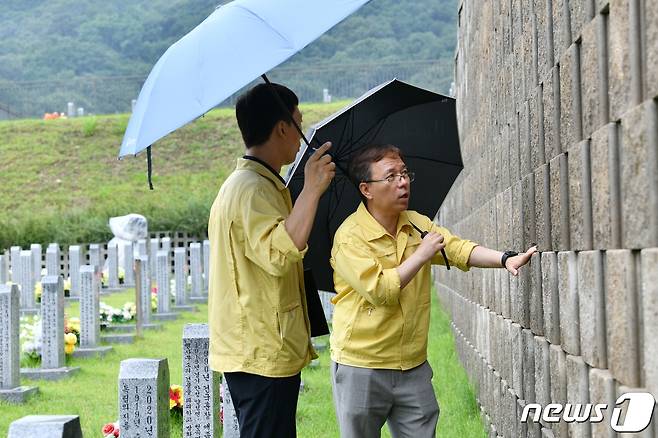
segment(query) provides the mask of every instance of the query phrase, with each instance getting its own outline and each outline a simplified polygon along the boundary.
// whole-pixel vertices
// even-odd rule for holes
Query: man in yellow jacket
[[[382,426],[387,422],[393,437],[434,437],[439,409],[431,382],[433,372],[427,361],[427,344],[431,303],[430,264],[444,264],[440,250],[445,249],[449,263],[466,272],[471,267],[504,267],[515,276],[519,267],[527,263],[536,248],[530,248],[526,253],[498,252],[453,235],[446,229],[435,225],[428,217],[407,209],[414,174],[406,167],[399,149],[391,145],[371,145],[360,150],[350,164],[350,175],[358,183],[363,202],[353,214],[346,219],[335,234],[331,262],[337,295],[331,300],[335,305],[331,339],[332,381],[336,411],[342,438],[362,438],[379,437]],[[423,239],[417,229],[429,231]]]
[[[246,154],[238,160],[236,169],[224,182],[212,206],[208,225],[210,244],[209,314],[210,343],[209,364],[214,371],[223,372],[236,409],[241,437],[296,437],[295,416],[302,368],[317,356],[311,345],[309,323],[304,289],[302,259],[307,249],[307,241],[321,194],[325,191],[335,173],[335,165],[325,153],[330,147],[329,143],[324,144],[309,158],[305,168],[305,185],[293,207],[289,192],[279,174],[282,165],[293,162],[299,147],[300,136],[290,117],[299,125],[302,120],[296,95],[286,87],[276,84],[261,84],[251,89],[236,102],[236,117],[246,148]]]

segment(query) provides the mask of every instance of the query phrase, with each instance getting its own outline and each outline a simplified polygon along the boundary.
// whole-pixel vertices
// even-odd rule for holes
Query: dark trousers
[[[274,378],[240,372],[224,373],[238,419],[241,438],[263,438],[270,437],[282,438],[296,438],[296,423],[295,418],[300,385],[300,373],[290,377]]]

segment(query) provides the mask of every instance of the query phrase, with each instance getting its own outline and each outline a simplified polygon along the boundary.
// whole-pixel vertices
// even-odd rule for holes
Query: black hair
[[[280,121],[292,122],[292,114],[299,102],[298,98],[293,91],[282,85],[275,83],[268,84],[264,83],[255,86],[240,96],[236,104],[236,117],[246,148],[260,145],[266,142],[269,138],[275,125]],[[274,93],[278,94],[286,109],[280,104]]]

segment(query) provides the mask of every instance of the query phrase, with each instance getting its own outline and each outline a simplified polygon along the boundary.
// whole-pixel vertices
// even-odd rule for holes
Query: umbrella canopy
[[[283,62],[369,1],[365,0],[236,0],[220,7],[194,29],[170,47],[156,63],[143,86],[128,124],[118,157],[138,153],[169,133],[202,115],[248,84],[253,80]]]
[[[334,233],[346,217],[356,211],[360,200],[357,186],[346,173],[350,158],[359,148],[372,143],[392,144],[401,149],[408,168],[415,173],[415,180],[412,184],[409,208],[430,217],[434,217],[463,166],[460,150],[454,99],[394,79],[370,90],[349,106],[329,117],[312,128],[309,142],[320,144],[330,140],[333,144],[330,151],[337,166],[336,177],[320,200],[313,228],[309,240],[309,249],[304,259],[305,268],[312,270],[319,290],[334,291],[332,272],[329,262]],[[307,148],[303,146],[289,172],[286,180],[294,200],[302,190],[304,181],[303,168],[308,157]]]

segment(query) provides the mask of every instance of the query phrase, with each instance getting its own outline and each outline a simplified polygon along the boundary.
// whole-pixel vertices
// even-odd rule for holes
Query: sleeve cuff
[[[272,243],[273,247],[282,253],[287,258],[291,261],[294,262],[301,261],[308,250],[308,244],[300,251],[295,245],[285,228],[285,222],[281,221],[274,230],[272,236]]]
[[[468,263],[471,254],[474,248],[480,245],[476,243],[468,240],[464,240],[460,249],[457,254],[457,262],[456,264],[459,269],[465,272],[469,271],[470,267]]]
[[[384,287],[385,295],[383,305],[392,305],[398,303],[401,289],[400,286],[400,277],[398,272],[396,268],[391,268],[382,270],[382,286]]]

